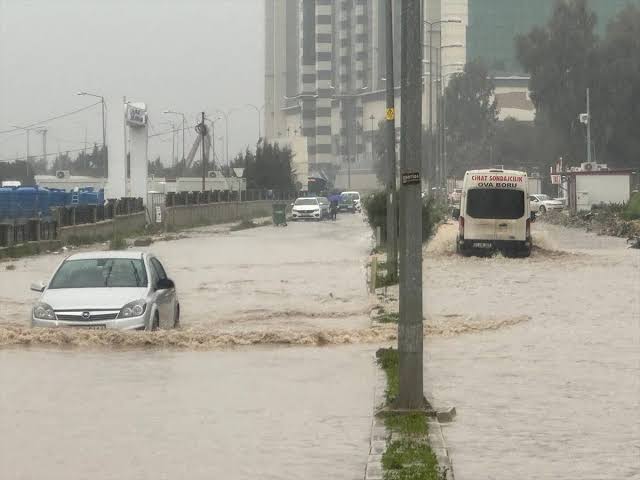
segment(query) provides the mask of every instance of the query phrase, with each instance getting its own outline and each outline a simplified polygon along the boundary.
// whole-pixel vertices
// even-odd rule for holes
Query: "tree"
[[[579,114],[586,111],[586,89],[593,86],[596,75],[597,56],[597,38],[594,31],[597,19],[595,14],[587,8],[587,0],[557,0],[551,19],[544,27],[536,27],[530,33],[516,37],[516,55],[525,70],[531,77],[529,86],[531,94],[531,99],[537,109],[536,123],[547,125],[559,133],[554,150],[554,157],[562,156],[569,163],[579,163],[584,160],[586,150],[584,125],[579,122]]]
[[[497,121],[497,106],[494,96],[495,86],[493,80],[489,76],[487,68],[480,62],[475,61],[466,64],[463,73],[454,75],[445,91],[445,99],[447,112],[446,125],[448,168],[447,175],[461,176],[465,171],[491,161],[491,145],[495,132]]]
[[[232,161],[232,167],[245,169],[244,176],[247,180],[247,189],[269,189],[283,191],[291,191],[295,190],[295,172],[292,167],[293,153],[289,147],[281,148],[278,143],[263,143],[261,142],[257,145],[255,154],[247,148],[245,154],[240,154]]]
[[[637,167],[640,160],[640,138],[637,133],[640,120],[640,8],[630,5],[618,15],[608,26],[606,36],[600,47],[598,57],[599,73],[594,86],[593,117],[592,129],[596,132],[596,146],[598,161],[622,167]]]

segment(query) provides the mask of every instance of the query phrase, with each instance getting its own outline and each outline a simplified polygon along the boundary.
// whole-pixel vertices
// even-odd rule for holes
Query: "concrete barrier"
[[[272,212],[272,201],[251,201],[247,202],[232,202],[216,203],[197,205],[189,205],[169,207],[166,208],[165,225],[169,229],[194,227],[200,225],[235,222],[244,219],[251,219],[260,217],[271,216]]]
[[[118,216],[111,220],[107,220],[93,223],[62,227],[58,229],[57,239],[63,243],[67,243],[71,240],[79,239],[83,243],[89,243],[97,241],[103,241],[111,239],[115,235],[126,236],[143,230],[146,224],[146,212],[140,212],[133,214]]]

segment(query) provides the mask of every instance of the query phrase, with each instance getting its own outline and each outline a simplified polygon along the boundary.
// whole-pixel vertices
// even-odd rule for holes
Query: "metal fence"
[[[298,197],[298,192],[281,192],[265,190],[248,190],[239,192],[226,190],[223,191],[215,190],[214,191],[174,192],[170,192],[165,195],[165,207],[206,204],[225,202],[252,201],[281,201],[292,200]]]

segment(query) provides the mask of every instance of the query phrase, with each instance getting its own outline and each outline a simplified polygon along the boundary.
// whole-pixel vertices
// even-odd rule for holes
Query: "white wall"
[[[603,203],[620,203],[627,202],[630,198],[630,176],[627,174],[579,175],[576,175],[576,192],[584,192],[588,193],[588,206],[585,207],[579,206],[579,208],[590,208],[591,205]]]

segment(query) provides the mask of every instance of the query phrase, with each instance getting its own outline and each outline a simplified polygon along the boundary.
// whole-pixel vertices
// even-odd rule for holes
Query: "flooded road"
[[[456,227],[447,226],[431,244],[425,262],[426,310],[432,313],[530,315],[530,321],[494,332],[448,338],[435,338],[426,342],[428,353],[425,358],[425,387],[436,405],[456,405],[458,414],[457,420],[444,429],[452,455],[457,480],[533,478],[560,480],[591,479],[640,479],[640,257],[637,250],[626,249],[624,240],[602,237],[537,223],[534,234],[535,243],[540,247],[528,260],[461,258],[450,254]]]
[[[8,480],[133,479],[245,480],[256,479],[362,479],[368,446],[373,400],[374,348],[353,346],[328,349],[312,348],[245,349],[213,352],[173,352],[151,351],[107,352],[10,349],[0,350],[0,478]]]

